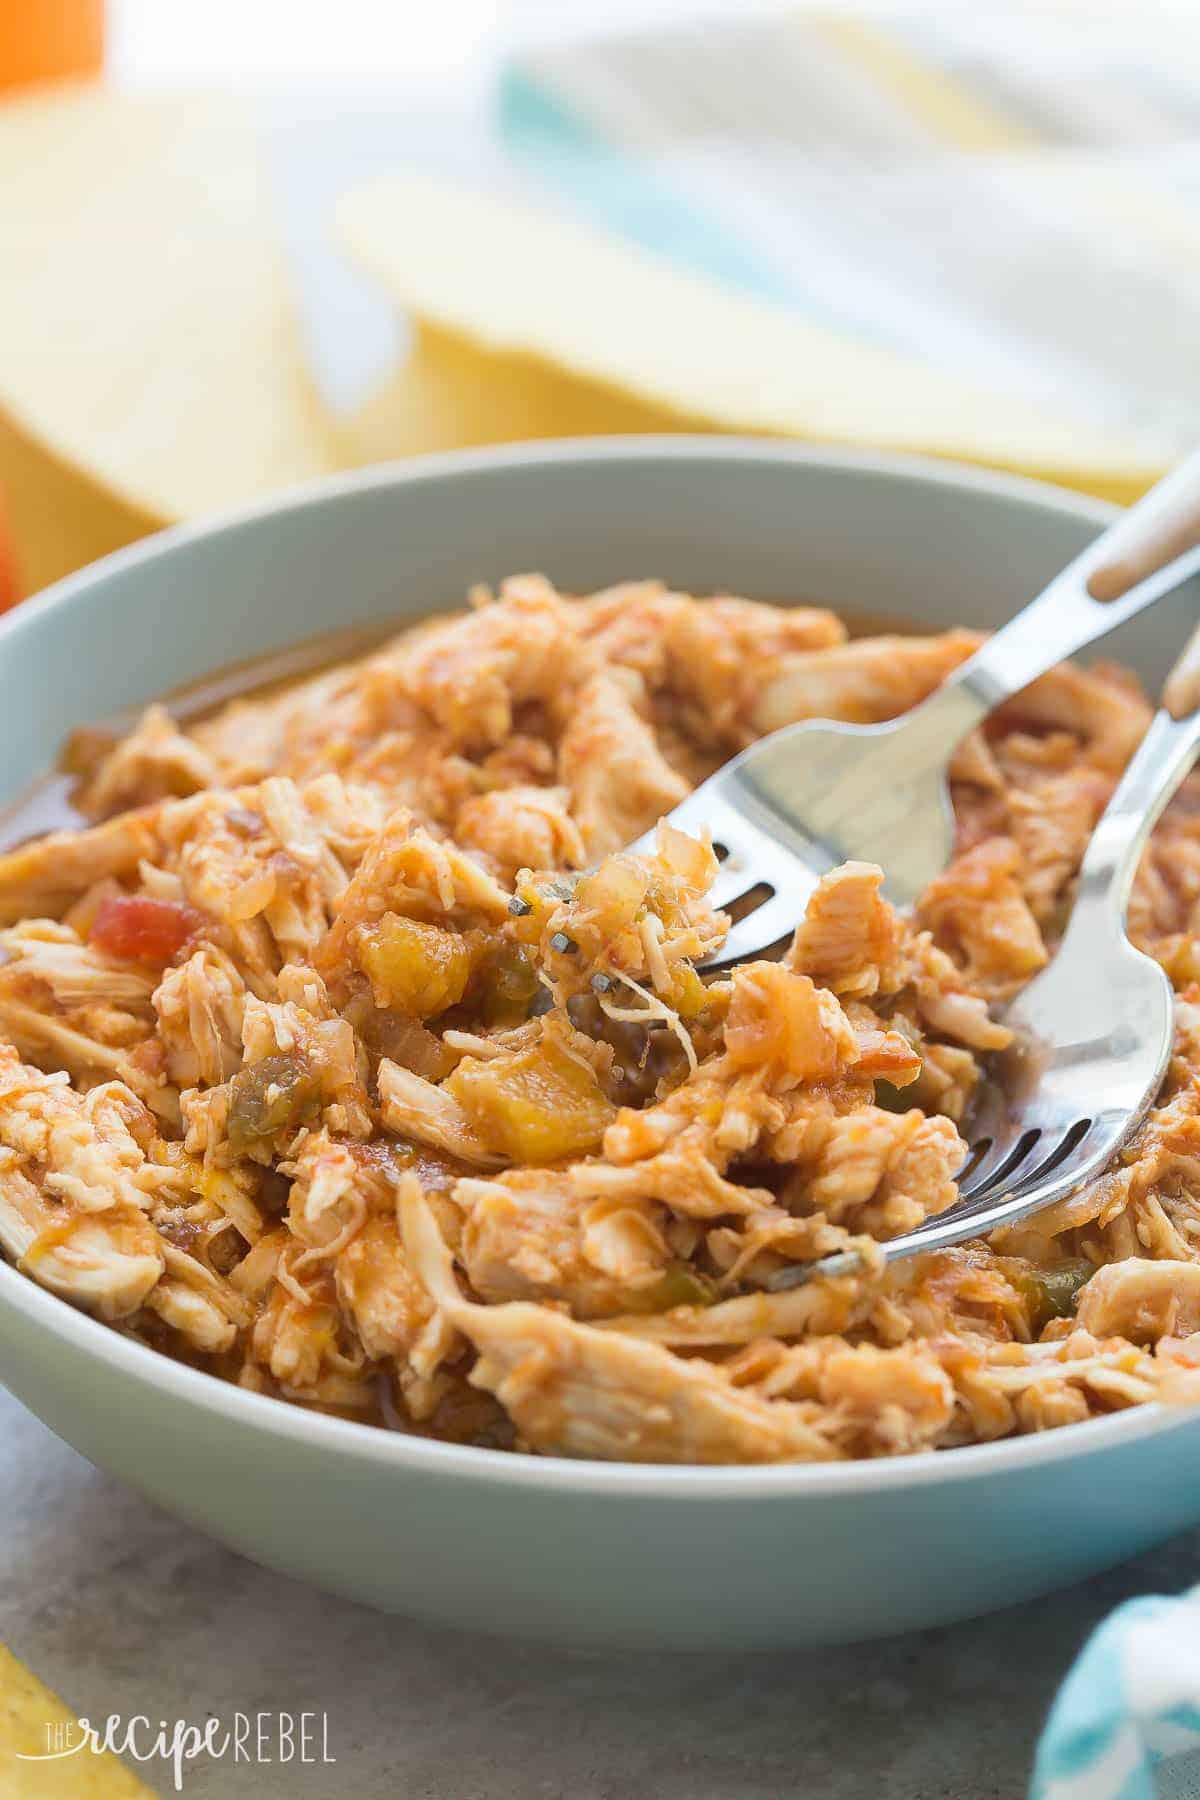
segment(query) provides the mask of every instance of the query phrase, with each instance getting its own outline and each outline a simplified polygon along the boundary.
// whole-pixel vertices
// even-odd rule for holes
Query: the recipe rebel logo
[[[323,1711],[234,1713],[226,1719],[212,1713],[200,1724],[184,1720],[152,1720],[145,1715],[133,1715],[126,1719],[114,1714],[95,1725],[87,1718],[46,1723],[44,1749],[16,1753],[18,1760],[33,1762],[62,1761],[82,1754],[126,1756],[136,1763],[160,1762],[170,1768],[174,1790],[181,1793],[188,1766],[202,1757],[215,1761],[260,1765],[333,1765],[337,1760],[330,1747],[328,1717]]]

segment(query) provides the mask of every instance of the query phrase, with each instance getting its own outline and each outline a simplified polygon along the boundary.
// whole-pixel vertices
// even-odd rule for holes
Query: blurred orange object
[[[16,562],[14,549],[2,510],[0,510],[0,613],[16,603],[20,595],[17,578]]]
[[[99,72],[103,59],[105,0],[0,0],[0,91],[27,84]]]

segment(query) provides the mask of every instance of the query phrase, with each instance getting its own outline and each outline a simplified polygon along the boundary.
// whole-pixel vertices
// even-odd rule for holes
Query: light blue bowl
[[[308,1413],[228,1386],[117,1335],[0,1265],[0,1376],[64,1440],[178,1514],[256,1560],[377,1606],[451,1624],[587,1644],[700,1648],[802,1645],[909,1630],[1015,1602],[1113,1563],[1200,1519],[1200,1417],[1149,1407],[1061,1431],[943,1454],[822,1467],[675,1469],[520,1457],[432,1443]],[[659,575],[684,588],[820,600],[853,612],[986,626],[998,624],[1086,541],[1109,515],[1104,506],[1034,484],[903,459],[832,454],[756,441],[659,438],[570,443],[428,459],[335,480],[203,528],[176,530],[98,564],[27,605],[0,627],[1,802],[48,764],[68,729],[223,665],[328,629],[458,605],[469,583],[534,568],[578,589],[632,576]],[[1183,638],[1181,601],[1127,628],[1113,646],[1154,682]]]

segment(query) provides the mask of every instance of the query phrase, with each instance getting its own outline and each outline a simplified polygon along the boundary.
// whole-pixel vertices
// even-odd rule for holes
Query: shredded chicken
[[[571,597],[524,575],[348,664],[184,724],[152,705],[125,738],[77,738],[79,829],[30,840],[0,856],[0,1249],[63,1301],[254,1391],[397,1428],[523,1452],[665,1462],[756,1463],[907,1454],[1057,1427],[1152,1399],[1195,1402],[1200,1381],[1200,779],[1187,784],[1154,833],[1131,902],[1133,935],[1167,970],[1178,993],[1175,1053],[1154,1110],[1113,1166],[1085,1191],[989,1240],[885,1267],[878,1245],[953,1204],[971,1096],[1009,1034],[992,1013],[1054,954],[1088,836],[1150,715],[1135,682],[1116,668],[1056,669],[994,715],[953,758],[956,857],[906,918],[884,899],[882,870],[852,863],[822,880],[786,953],[710,981],[697,973],[729,928],[708,897],[718,868],[712,848],[662,823],[648,854],[627,850],[727,755],[773,727],[812,716],[881,721],[920,701],[973,650],[974,633],[850,640],[834,614],[721,596],[705,601],[645,581]],[[776,1272],[854,1246],[861,1272],[773,1291]]]

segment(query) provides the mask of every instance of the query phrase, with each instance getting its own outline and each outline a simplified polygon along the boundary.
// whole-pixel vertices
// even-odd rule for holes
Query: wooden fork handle
[[[1087,590],[1093,599],[1106,602],[1118,599],[1130,589],[1200,543],[1200,452],[1193,453],[1167,478],[1158,485],[1104,536],[1101,558],[1087,575]]]
[[[1162,703],[1175,720],[1182,720],[1200,708],[1200,626],[1197,626],[1166,680],[1162,694]]]

